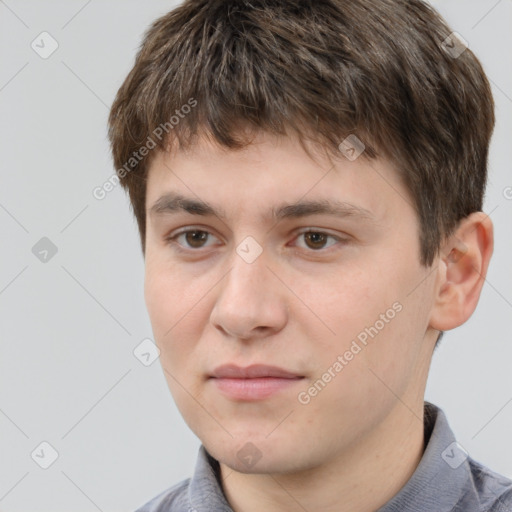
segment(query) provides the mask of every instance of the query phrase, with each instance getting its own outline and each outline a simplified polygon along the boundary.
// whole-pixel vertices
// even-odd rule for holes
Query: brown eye
[[[184,233],[186,242],[191,247],[197,248],[202,247],[204,243],[207,239],[209,234],[204,231],[194,230],[192,231],[188,231]]]
[[[323,249],[329,237],[327,234],[319,232],[307,232],[303,233],[305,241],[309,248],[314,249]]]
[[[214,241],[216,237],[207,231],[196,229],[190,229],[188,230],[184,230],[167,238],[167,241],[175,245],[176,250],[191,250],[205,248],[214,245]]]
[[[338,237],[325,232],[319,231],[315,231],[311,230],[304,231],[298,235],[297,240],[305,240],[297,245],[303,249],[307,249],[319,252],[323,249],[326,249],[332,246],[337,244],[339,245],[344,243],[344,240]]]

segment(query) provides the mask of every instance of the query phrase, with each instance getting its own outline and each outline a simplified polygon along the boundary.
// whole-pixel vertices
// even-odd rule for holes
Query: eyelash
[[[195,228],[180,231],[166,238],[166,241],[176,246],[175,249],[179,252],[186,252],[188,253],[199,252],[205,247],[193,248],[184,248],[181,244],[176,241],[180,236],[190,233],[205,233],[214,236],[209,232],[203,229]],[[306,234],[310,233],[323,235],[329,238],[336,240],[339,244],[344,245],[348,243],[348,239],[341,238],[326,232],[320,230],[316,230],[311,228],[307,228],[297,234],[296,239]],[[324,252],[336,244],[332,244],[326,248],[316,249],[304,248],[300,248],[309,252],[316,253]]]

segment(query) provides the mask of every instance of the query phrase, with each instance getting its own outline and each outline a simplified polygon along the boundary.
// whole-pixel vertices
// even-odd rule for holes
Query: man
[[[202,443],[193,477],[165,490],[139,511],[381,511],[512,511],[512,482],[471,459],[457,442],[441,409],[423,400],[432,353],[442,333],[467,321],[477,304],[493,249],[493,225],[481,210],[487,175],[487,154],[494,123],[494,107],[489,84],[476,57],[430,6],[418,0],[347,1],[190,0],[156,21],[148,30],[134,66],[119,91],[109,117],[109,134],[118,178],[128,192],[139,227],[146,268],[145,297],[163,369],[178,409]]]

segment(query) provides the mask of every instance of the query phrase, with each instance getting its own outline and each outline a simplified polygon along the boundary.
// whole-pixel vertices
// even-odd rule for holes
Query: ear
[[[485,279],[488,267],[493,250],[493,225],[491,219],[483,212],[475,212],[461,220],[457,229],[443,244],[440,251],[438,269],[433,306],[431,312],[429,326],[440,331],[450,330],[466,322],[476,308]]]

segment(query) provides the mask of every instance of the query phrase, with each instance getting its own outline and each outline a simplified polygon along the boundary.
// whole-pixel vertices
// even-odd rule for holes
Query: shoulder
[[[482,512],[512,512],[512,480],[490,469],[484,465],[470,458],[468,460],[471,473],[472,482],[476,493],[481,504],[481,508]]]
[[[189,509],[187,492],[190,484],[190,478],[188,478],[163,491],[134,512],[172,512],[176,511],[183,512],[187,512]]]

